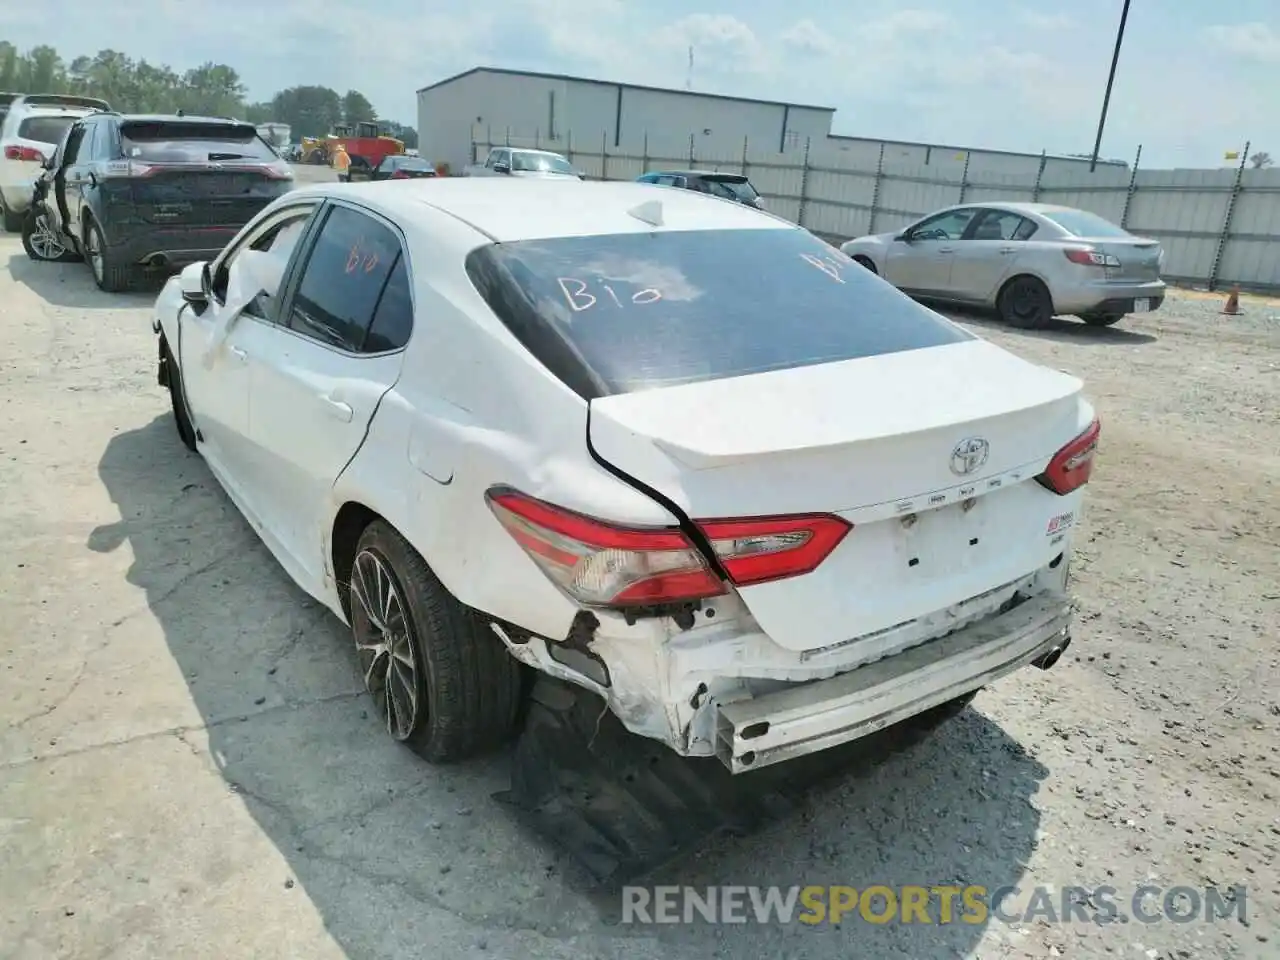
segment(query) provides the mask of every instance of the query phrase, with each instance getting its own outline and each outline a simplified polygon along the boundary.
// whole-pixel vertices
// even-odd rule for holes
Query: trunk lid
[[[168,225],[176,224],[206,226],[244,224],[281,193],[280,181],[260,170],[227,168],[192,164],[162,167],[130,180],[131,197],[140,218],[149,223]]]
[[[1057,451],[1083,429],[1079,379],[1026,362],[977,339],[943,346],[605,397],[591,401],[590,438],[596,452],[616,468],[674,501],[693,520],[812,513],[837,513],[855,526],[830,555],[809,574],[738,589],[758,625],[777,643],[792,650],[819,650],[936,613],[1028,575],[1051,561],[1079,495],[1057,496],[1033,480]]]
[[[1128,239],[1108,238],[1082,238],[1083,242],[1091,244],[1099,251],[1114,257],[1119,261],[1119,266],[1105,267],[1107,280],[1125,283],[1156,281],[1160,279],[1161,244],[1153,239],[1133,237]]]

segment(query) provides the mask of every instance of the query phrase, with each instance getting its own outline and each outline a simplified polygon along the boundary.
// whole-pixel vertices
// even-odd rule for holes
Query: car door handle
[[[343,422],[351,422],[353,418],[353,409],[350,405],[343,401],[330,396],[322,396],[322,400],[330,414]]]
[[[1004,247],[999,250],[999,254],[1006,255],[1011,254],[1015,252],[1015,247]]]
[[[953,247],[943,247],[938,249],[938,252],[943,254],[955,252]]]

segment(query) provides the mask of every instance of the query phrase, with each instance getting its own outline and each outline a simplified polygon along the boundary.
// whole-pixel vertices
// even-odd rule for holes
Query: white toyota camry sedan
[[[759,210],[695,193],[639,184],[459,179],[307,187],[273,202],[213,263],[192,265],[167,283],[155,306],[160,384],[170,390],[176,424],[293,579],[351,627],[363,676],[390,734],[433,761],[459,758],[493,746],[513,731],[523,694],[521,664],[602,698],[629,730],[690,756],[716,756],[738,773],[849,741],[940,706],[962,704],[979,688],[1028,663],[1048,669],[1070,641],[1069,560],[1100,427],[1077,378],[1021,360],[918,304],[803,229]]]

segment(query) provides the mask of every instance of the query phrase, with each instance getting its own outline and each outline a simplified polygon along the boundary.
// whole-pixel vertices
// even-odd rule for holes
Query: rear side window
[[[37,115],[22,119],[18,126],[17,136],[22,139],[53,145],[59,144],[70,127],[79,118],[71,116],[41,116]]]
[[[467,257],[468,276],[497,315],[542,363],[585,398],[920,349],[971,339],[971,335],[914,301],[807,232],[796,228],[642,233],[501,243],[478,248]]]
[[[731,199],[748,202],[753,201],[758,195],[750,183],[725,180],[709,179],[713,192]]]
[[[401,267],[402,246],[394,233],[382,223],[348,207],[334,207],[321,227],[293,299],[288,324],[291,329],[333,347],[356,353],[394,349],[406,343],[413,316],[408,294],[407,264],[396,281],[395,274]],[[376,318],[377,326],[373,338],[365,345]]]
[[[1074,236],[1085,238],[1122,238],[1131,236],[1127,231],[1097,215],[1082,210],[1061,210],[1063,211],[1042,212],[1042,216],[1055,223]]]
[[[277,160],[277,155],[251,126],[232,124],[206,124],[171,122],[129,122],[122,125],[121,138],[124,156],[146,162],[211,162],[241,160],[269,162]]]

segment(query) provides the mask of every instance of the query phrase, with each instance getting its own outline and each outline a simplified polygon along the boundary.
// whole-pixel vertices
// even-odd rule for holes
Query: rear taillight
[[[677,527],[641,528],[622,526],[590,518],[504,488],[494,488],[486,497],[496,517],[548,577],[578,603],[599,607],[627,607],[684,602],[721,595],[729,588],[683,531]],[[850,525],[838,517],[822,515],[700,521],[697,525],[710,542],[720,562],[734,584],[747,585],[806,573],[817,567],[849,531]]]
[[[390,179],[408,179],[409,175],[402,170],[397,170],[391,175]]]
[[[264,174],[271,179],[280,180],[294,180],[294,175],[292,169],[286,161],[279,160],[264,165],[262,169]]]
[[[1095,418],[1088,428],[1062,448],[1051,460],[1043,473],[1036,478],[1043,486],[1060,495],[1068,494],[1086,484],[1091,477],[1100,431],[1100,421]]]
[[[1068,260],[1074,263],[1086,266],[1109,267],[1120,267],[1120,262],[1116,257],[1094,250],[1083,248],[1066,248],[1064,253]]]
[[[43,163],[44,159],[43,153],[38,149],[20,145],[10,145],[5,147],[4,152],[5,159],[18,161]]]
[[[811,572],[831,553],[852,527],[840,517],[831,515],[803,515],[729,520],[698,521],[697,525],[710,542],[723,568],[735,585],[742,586],[770,581]]]

